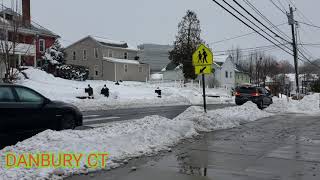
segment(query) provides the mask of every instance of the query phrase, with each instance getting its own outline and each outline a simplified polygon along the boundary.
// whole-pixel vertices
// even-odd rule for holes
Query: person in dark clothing
[[[115,84],[116,85],[120,85],[118,80]]]
[[[89,83],[88,88],[85,88],[85,92],[88,93],[88,98],[90,99],[94,99],[93,94],[93,89],[90,85]]]
[[[102,93],[105,97],[109,97],[109,90],[106,86],[105,84],[104,86],[101,90],[101,95]]]
[[[159,98],[163,97],[161,95],[161,89],[160,91],[159,86],[155,91],[156,94],[158,94],[158,98]]]

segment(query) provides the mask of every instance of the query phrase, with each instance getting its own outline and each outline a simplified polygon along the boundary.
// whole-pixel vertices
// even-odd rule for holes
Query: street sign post
[[[204,110],[206,113],[206,101],[205,82],[205,74],[212,74],[212,65],[214,61],[213,53],[212,53],[210,49],[203,44],[200,44],[200,45],[194,53],[193,52],[192,58],[192,62],[195,69],[195,74],[200,75],[201,73],[202,77],[203,92],[203,96]]]

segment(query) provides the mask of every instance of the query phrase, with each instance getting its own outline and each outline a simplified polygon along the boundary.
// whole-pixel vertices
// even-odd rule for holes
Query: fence
[[[192,80],[188,82],[185,83],[183,80],[148,80],[150,81],[146,81],[146,83],[154,86],[165,87],[172,87],[181,88],[185,87],[192,88],[201,88],[201,81],[199,80]]]

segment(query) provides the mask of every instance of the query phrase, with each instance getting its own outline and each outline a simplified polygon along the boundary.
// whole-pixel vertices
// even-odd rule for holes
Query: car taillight
[[[260,96],[260,93],[256,92],[254,93],[253,93],[250,95],[256,97]]]
[[[241,95],[240,92],[235,92],[235,96],[240,96]]]

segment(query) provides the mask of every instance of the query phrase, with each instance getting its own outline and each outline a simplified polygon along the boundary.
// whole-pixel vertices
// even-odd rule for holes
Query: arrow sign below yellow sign
[[[212,72],[212,66],[211,65],[207,65],[205,66],[195,66],[195,74],[211,74]]]

